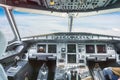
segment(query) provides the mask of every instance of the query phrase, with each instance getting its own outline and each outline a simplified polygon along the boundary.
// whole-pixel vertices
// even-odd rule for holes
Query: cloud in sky
[[[87,17],[76,19],[75,18],[74,24],[74,28],[75,26],[74,31],[78,31],[79,32],[80,31],[85,32],[83,31],[89,32],[101,34],[105,34],[109,35],[120,36],[120,30],[119,32],[120,28],[120,13],[114,13],[110,14],[107,14],[95,16]]]
[[[44,34],[54,32],[67,32],[68,30],[68,19],[66,18],[57,17],[44,15],[25,14],[17,14],[19,13],[15,14],[15,19],[17,23],[18,28],[22,37],[36,35]],[[101,15],[86,17],[76,18],[74,18],[73,28],[73,32],[86,32],[102,34],[118,36],[120,36],[120,12],[118,12],[116,13],[107,14]],[[8,24],[5,23],[5,19],[1,19],[5,17],[3,16],[1,16],[0,21],[0,27],[1,29],[8,25]]]
[[[113,31],[120,32],[120,28],[112,28]]]
[[[0,16],[0,31],[2,31],[4,33],[7,40],[12,40],[14,37],[14,35],[8,21],[6,17],[7,16]]]
[[[67,26],[67,18],[65,19],[66,18],[55,17],[51,16],[53,17],[42,15],[43,16],[39,15],[27,15],[21,16],[23,17],[25,18],[21,18],[22,17],[20,16],[16,15],[15,17],[17,24],[18,22],[19,29],[22,35],[23,33],[24,35],[23,30],[23,29],[26,30],[27,33],[26,36],[30,35],[34,35],[33,34],[36,35],[44,34],[54,32],[66,32],[68,27]],[[31,32],[32,34],[30,34]],[[64,23],[61,23],[62,22]]]

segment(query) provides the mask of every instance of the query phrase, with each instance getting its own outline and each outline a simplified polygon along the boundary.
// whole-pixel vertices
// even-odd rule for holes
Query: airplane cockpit
[[[0,80],[109,80],[107,79],[114,80],[108,75],[106,76],[107,73],[105,72],[108,68],[110,70],[114,67],[120,68],[120,42],[119,29],[114,28],[110,27],[111,29],[103,27],[104,29],[99,28],[103,26],[102,21],[103,19],[100,19],[102,25],[98,26],[98,29],[101,29],[101,32],[96,31],[95,27],[87,22],[83,24],[78,23],[77,25],[73,24],[75,18],[80,18],[102,14],[102,15],[106,13],[118,12],[119,16],[120,6],[120,0],[0,0],[0,6],[3,10],[10,25],[10,27],[14,36],[12,40],[8,41],[4,35],[4,32],[8,32],[7,34],[9,38],[12,36],[8,30],[1,28],[0,33]],[[68,22],[68,30],[66,30],[66,21],[62,18],[66,18],[67,16]],[[40,16],[32,14],[28,15],[31,13],[40,14]],[[91,27],[87,27],[84,24],[87,24]],[[91,23],[93,19],[88,19]],[[99,25],[94,22],[95,26]],[[19,12],[27,12],[23,13],[19,14]],[[60,20],[55,18],[60,17]],[[50,16],[54,17],[52,20]],[[80,22],[80,20],[76,21],[74,22]],[[115,24],[119,25],[117,21]],[[83,27],[80,30],[79,27]],[[112,34],[116,31],[116,34]],[[1,21],[5,19],[0,19]],[[33,34],[36,32],[38,34]],[[107,35],[109,33],[112,35]],[[52,30],[52,28],[56,28]],[[87,31],[85,32],[81,30]],[[112,29],[114,32],[112,33]],[[18,18],[17,13],[19,16]],[[86,21],[87,17],[86,20],[80,19]],[[105,28],[106,30],[104,33]],[[59,24],[59,26],[56,25]],[[98,20],[93,20],[96,21]]]

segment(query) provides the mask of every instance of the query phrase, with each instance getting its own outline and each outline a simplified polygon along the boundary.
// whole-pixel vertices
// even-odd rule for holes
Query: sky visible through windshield
[[[67,32],[68,30],[68,18],[57,17],[53,16],[44,15],[40,14],[41,15],[35,14],[25,13],[15,12],[14,10],[15,18],[16,22],[20,33],[22,37],[31,36],[49,33],[58,32]],[[86,17],[74,18],[73,28],[72,32],[86,32],[91,33],[102,34],[109,35],[120,36],[120,12],[114,12],[116,13],[112,13],[100,15]],[[4,10],[0,8],[0,29],[4,31],[6,31],[6,35],[10,34],[9,30],[7,30],[8,24],[9,26],[8,22],[4,21],[7,19],[4,19],[5,15],[3,11]]]

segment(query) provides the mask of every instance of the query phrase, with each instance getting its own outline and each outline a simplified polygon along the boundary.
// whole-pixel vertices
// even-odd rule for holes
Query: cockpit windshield
[[[60,17],[48,15],[40,14],[36,14],[28,13],[18,12],[13,10],[13,12],[16,24],[17,24],[17,27],[20,34],[21,38],[27,37],[40,35],[52,33],[61,32],[69,32],[68,25],[69,21],[68,23],[68,19],[67,15],[66,17]],[[72,32],[83,32],[99,34],[111,35],[116,36],[120,36],[120,12],[115,12],[113,13],[105,14],[90,16],[85,17],[73,18],[73,21]],[[3,30],[6,28],[1,26],[8,26],[6,25],[10,26],[8,24],[4,23],[2,23],[6,21],[0,19],[1,27],[0,25],[1,30]],[[8,34],[11,32],[7,31],[2,31],[7,33],[4,34]],[[11,37],[8,35],[7,35],[7,36]]]
[[[58,17],[46,15],[39,14],[41,15],[35,14],[30,14],[16,13],[14,10],[15,15],[15,19],[21,36],[24,37],[38,35],[51,33],[58,32],[68,32],[68,18]],[[98,15],[85,17],[75,18],[73,19],[73,23],[72,32],[84,32],[100,34],[110,35],[119,36],[120,34],[120,12],[115,12],[117,13],[113,13]]]
[[[67,32],[67,27],[68,29],[67,25],[68,21],[67,23],[67,18],[58,17],[45,15],[39,14],[32,14],[24,13],[26,14],[15,12],[14,11],[15,16],[16,24],[17,22],[18,29],[20,33],[21,37],[35,36],[36,35],[47,34],[57,32]]]
[[[7,17],[6,17],[4,9],[1,7],[0,8],[0,30],[5,36],[8,42],[9,41],[10,41],[14,39],[14,35],[8,20],[7,21]]]

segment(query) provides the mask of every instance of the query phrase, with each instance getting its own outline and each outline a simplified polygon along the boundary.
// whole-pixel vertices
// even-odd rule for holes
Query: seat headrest
[[[5,37],[3,33],[0,31],[0,57],[5,51],[7,46],[7,42]]]

